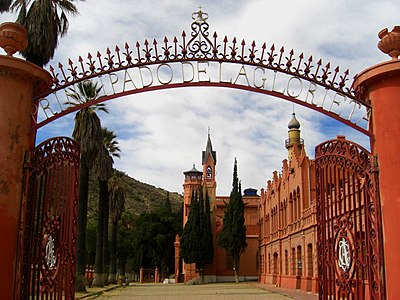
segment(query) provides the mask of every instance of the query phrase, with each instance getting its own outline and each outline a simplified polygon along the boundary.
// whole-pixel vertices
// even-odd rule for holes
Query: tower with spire
[[[207,191],[210,201],[211,210],[213,210],[213,205],[215,204],[216,194],[216,180],[215,176],[216,172],[215,170],[216,164],[216,151],[213,150],[210,136],[210,132],[208,129],[208,136],[205,150],[202,153],[202,162],[203,170],[201,171],[197,170],[194,163],[192,169],[184,172],[185,177],[183,186],[184,190],[183,224],[187,223],[191,201],[192,191],[198,191],[199,189],[203,189],[203,191]],[[187,264],[183,263],[183,270],[185,278],[185,282],[197,277],[198,275],[195,264]]]
[[[195,191],[203,187],[207,192],[210,200],[211,208],[216,198],[216,161],[217,163],[216,153],[213,149],[210,134],[210,130],[208,130],[208,135],[205,149],[202,153],[202,162],[203,170],[201,171],[196,169],[195,164],[193,166],[190,170],[183,172],[185,176],[183,187],[184,189],[184,215],[183,217],[185,225],[187,218],[191,200],[192,191]]]
[[[293,111],[292,118],[288,124],[288,138],[285,142],[285,146],[288,150],[288,155],[289,161],[291,161],[294,153],[295,150],[296,152],[296,146],[298,149],[302,149],[304,145],[304,141],[300,137],[300,124],[296,117],[294,112]]]
[[[203,176],[203,185],[207,191],[210,199],[211,204],[213,203],[216,197],[216,177],[215,179],[216,171],[216,166],[217,160],[216,155],[216,151],[213,150],[210,135],[210,131],[208,131],[208,136],[206,145],[206,149],[202,153]]]
[[[197,170],[195,165],[188,171],[184,172],[185,177],[183,186],[184,188],[184,208],[183,225],[185,225],[188,219],[192,192],[201,188],[204,194],[207,192],[210,203],[210,213],[211,229],[213,236],[214,257],[212,263],[207,265],[204,270],[208,282],[215,282],[232,278],[233,281],[232,258],[224,249],[217,246],[217,238],[222,228],[226,205],[230,201],[230,196],[216,196],[216,173],[217,155],[213,148],[211,140],[210,129],[208,129],[207,139],[205,148],[202,152],[202,171]],[[258,208],[260,196],[257,195],[257,190],[249,188],[244,190],[243,200],[245,204],[246,241],[249,247],[241,257],[241,276],[251,279],[257,279],[257,267],[255,259],[259,243],[258,236]],[[183,261],[182,266],[182,273],[184,276],[184,282],[197,278],[199,274],[194,263],[189,264]],[[175,268],[177,278],[180,271],[179,262],[177,258]],[[179,258],[179,247],[176,247],[175,257]],[[175,245],[179,246],[179,237]]]

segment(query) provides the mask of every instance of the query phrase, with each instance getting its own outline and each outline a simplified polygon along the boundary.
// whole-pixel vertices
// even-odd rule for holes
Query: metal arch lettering
[[[85,105],[90,105],[126,95],[169,88],[197,86],[216,86],[235,88],[275,96],[310,108],[328,115],[365,134],[371,136],[369,123],[371,108],[367,99],[362,99],[352,86],[348,86],[349,76],[348,69],[341,74],[338,67],[332,70],[329,63],[323,65],[322,60],[314,61],[311,55],[307,60],[302,53],[296,58],[293,50],[286,54],[283,46],[278,52],[273,44],[268,51],[265,43],[258,49],[255,42],[248,46],[244,40],[240,43],[234,37],[230,43],[227,37],[221,40],[215,32],[212,36],[208,31],[207,14],[200,10],[203,17],[200,22],[198,18],[193,22],[189,42],[185,32],[182,32],[181,39],[174,38],[171,43],[166,37],[160,47],[155,39],[152,44],[147,41],[142,45],[136,43],[136,51],[132,51],[126,42],[124,51],[116,46],[114,54],[108,47],[105,54],[98,53],[94,57],[89,53],[86,61],[80,56],[76,65],[70,58],[67,66],[58,63],[58,68],[50,67],[50,72],[53,78],[53,86],[45,93],[33,99],[33,131],[79,108],[64,104],[69,102],[65,91],[69,89],[74,89],[77,83],[87,80],[98,80],[103,88],[100,96]]]

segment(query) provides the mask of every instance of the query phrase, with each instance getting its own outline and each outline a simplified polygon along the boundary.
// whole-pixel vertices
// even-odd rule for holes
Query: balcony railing
[[[286,139],[285,142],[285,146],[286,148],[291,145],[296,144],[297,144],[298,139],[294,139],[295,138],[291,139]],[[304,139],[300,138],[300,143],[297,145],[303,145],[304,143]]]

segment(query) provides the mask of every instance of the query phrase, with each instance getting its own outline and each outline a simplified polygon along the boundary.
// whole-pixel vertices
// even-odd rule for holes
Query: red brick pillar
[[[155,273],[154,277],[155,283],[159,283],[159,271],[157,266],[155,269]]]
[[[6,51],[8,55],[0,55],[0,234],[2,245],[0,249],[0,299],[14,299],[16,288],[15,283],[17,262],[19,226],[22,200],[26,196],[23,192],[23,165],[26,151],[32,149],[34,141],[30,132],[32,117],[32,96],[39,92],[39,87],[47,89],[51,83],[51,77],[48,72],[24,60],[12,57],[14,53],[26,47],[26,30],[15,23],[2,23],[0,27],[0,46]]]
[[[139,279],[139,283],[143,283],[143,277],[144,273],[143,275],[144,271],[142,267],[140,268]]]
[[[400,61],[398,57],[400,53],[400,27],[396,26],[392,32],[388,33],[387,29],[378,33],[381,40],[378,45],[381,50],[391,56],[392,60],[371,67],[358,74],[355,80],[355,86],[365,90],[366,98],[371,100],[372,110],[372,122],[374,138],[371,143],[372,152],[378,157],[381,208],[382,214],[385,270],[387,299],[400,299],[400,287],[398,277],[400,262],[400,194],[399,190],[400,160],[399,150],[400,146]]]
[[[178,283],[179,281],[180,262],[180,240],[178,235],[176,235],[176,238],[174,243],[175,251],[175,261],[174,265],[175,269],[175,283]]]

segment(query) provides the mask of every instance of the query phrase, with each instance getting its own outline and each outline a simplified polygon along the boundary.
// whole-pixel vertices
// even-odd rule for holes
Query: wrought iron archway
[[[93,104],[128,95],[150,91],[183,87],[208,86],[234,88],[273,96],[293,102],[323,113],[369,136],[372,135],[369,124],[371,112],[370,102],[362,97],[361,91],[355,91],[349,83],[349,69],[341,73],[338,67],[332,68],[330,63],[323,63],[321,59],[315,61],[312,56],[306,58],[303,53],[296,57],[294,51],[285,52],[284,46],[279,49],[273,44],[268,48],[265,42],[259,48],[254,40],[250,45],[235,38],[229,41],[226,36],[221,40],[215,31],[211,36],[209,31],[208,14],[200,10],[194,13],[190,36],[183,31],[180,38],[175,37],[171,41],[165,37],[162,43],[146,40],[141,44],[137,41],[133,49],[126,42],[122,50],[118,45],[112,52],[108,47],[104,55],[99,52],[95,55],[88,54],[86,59],[80,55],[76,64],[70,58],[66,67],[60,62],[56,68],[50,67],[53,80],[53,84],[50,90],[34,99],[33,130],[67,114]],[[106,88],[92,101],[78,105],[70,105],[67,94],[70,89],[75,89],[76,85],[87,80],[98,80]],[[232,71],[228,78],[223,78],[223,72]],[[179,79],[175,69],[179,69]],[[214,78],[209,74],[215,71]]]

